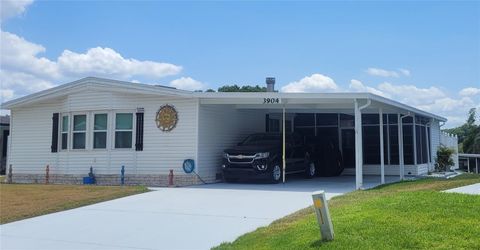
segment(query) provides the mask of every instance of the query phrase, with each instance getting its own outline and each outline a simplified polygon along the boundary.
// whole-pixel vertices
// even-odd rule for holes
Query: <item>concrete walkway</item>
[[[480,183],[476,183],[478,184],[474,184],[466,186],[456,188],[444,191],[444,192],[455,193],[471,194],[476,195],[480,195]]]
[[[221,183],[182,188],[155,188],[154,191],[101,203],[6,224],[0,226],[0,249],[167,249],[208,249],[225,241],[232,241],[243,234],[269,224],[273,221],[310,205],[312,191],[325,190],[328,198],[355,190],[354,175],[328,178],[317,178],[309,180],[292,179],[286,184],[229,184]],[[379,177],[364,177],[365,187],[378,185]],[[387,181],[396,181],[399,177],[389,177]]]

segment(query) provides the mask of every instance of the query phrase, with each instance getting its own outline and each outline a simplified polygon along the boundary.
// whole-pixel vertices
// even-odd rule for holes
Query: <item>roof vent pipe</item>
[[[267,92],[275,92],[274,86],[275,84],[275,78],[273,77],[268,77],[266,78]]]

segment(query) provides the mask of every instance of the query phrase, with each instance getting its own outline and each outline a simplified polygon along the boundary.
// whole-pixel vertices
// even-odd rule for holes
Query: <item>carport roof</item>
[[[22,106],[27,106],[36,102],[61,96],[77,91],[83,88],[88,88],[103,89],[106,91],[118,91],[132,93],[165,96],[175,96],[183,98],[195,98],[207,103],[218,102],[218,104],[227,103],[233,104],[238,101],[242,104],[262,104],[263,98],[278,98],[286,101],[297,100],[302,100],[304,104],[310,101],[314,104],[319,103],[319,100],[335,102],[340,101],[352,103],[354,99],[367,100],[409,112],[447,122],[446,118],[421,110],[399,102],[370,93],[352,92],[330,93],[307,93],[261,92],[195,92],[175,89],[167,86],[143,84],[93,77],[87,77],[82,79],[29,95],[6,102],[1,105],[1,109],[10,109]]]
[[[295,93],[273,92],[203,92],[193,92],[192,95],[198,98],[207,104],[213,104],[216,100],[218,104],[226,103],[233,104],[236,102],[243,104],[249,103],[254,104],[262,104],[263,98],[278,98],[284,100],[288,103],[289,100],[305,100],[301,103],[308,103],[310,100],[312,104],[321,103],[319,100],[335,103],[337,101],[341,101],[351,103],[353,104],[353,100],[367,100],[395,108],[401,110],[428,117],[445,122],[448,120],[441,116],[436,115],[396,101],[375,94],[364,92],[349,92],[327,93]]]

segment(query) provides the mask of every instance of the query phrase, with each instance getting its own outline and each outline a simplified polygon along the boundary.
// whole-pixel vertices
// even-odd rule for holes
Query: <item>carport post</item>
[[[478,159],[477,158],[473,158],[475,159],[476,173],[478,174],[479,173],[478,164]]]
[[[384,140],[383,121],[383,112],[382,108],[379,108],[379,112],[380,130],[380,156],[381,166],[381,184],[384,184],[385,182],[384,155]]]
[[[283,107],[283,113],[282,124],[283,122],[282,129],[282,166],[283,172],[282,170],[283,178],[283,183],[285,183],[285,177],[286,163],[285,159],[286,159],[285,155],[286,149],[286,138],[285,133],[286,135],[285,126],[286,122],[285,121],[286,117],[285,110],[285,104]]]

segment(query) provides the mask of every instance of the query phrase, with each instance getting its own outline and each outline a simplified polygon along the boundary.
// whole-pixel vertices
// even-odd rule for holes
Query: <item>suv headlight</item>
[[[229,154],[224,152],[223,155],[224,158],[227,159],[229,158]]]
[[[257,153],[255,156],[256,159],[268,158],[269,156],[269,152],[263,152],[261,153]]]

